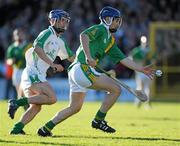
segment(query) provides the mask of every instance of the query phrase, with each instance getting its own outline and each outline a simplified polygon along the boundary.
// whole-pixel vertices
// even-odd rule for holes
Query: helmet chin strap
[[[109,27],[109,31],[112,33],[114,33],[118,30],[116,29],[110,29]]]
[[[112,16],[110,19],[110,20],[109,24],[105,19],[102,19],[102,22],[106,24],[108,26],[110,26],[112,24],[113,18]]]
[[[114,33],[118,30],[116,29],[110,29],[110,25],[112,24],[113,18],[112,16],[110,19],[110,20],[109,24],[105,19],[102,19],[101,22],[102,22],[108,27],[110,32],[113,33]]]

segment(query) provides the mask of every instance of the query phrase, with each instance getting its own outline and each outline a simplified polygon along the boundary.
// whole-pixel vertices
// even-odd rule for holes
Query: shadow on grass
[[[180,121],[180,118],[176,118],[162,117],[138,117],[138,121],[140,119],[147,120],[158,121],[162,122],[160,121]],[[124,117],[124,119],[132,119],[132,117]]]
[[[60,146],[77,146],[77,144],[68,144],[53,142],[41,142],[43,141],[39,142],[31,141],[26,142],[14,141],[8,140],[4,140],[0,139],[0,143],[4,143],[9,144],[7,143],[14,144],[18,144],[16,145],[21,144],[25,144],[23,145],[27,144],[31,144],[38,145],[36,144],[48,145],[52,145],[50,146],[54,145],[57,146],[55,145]],[[79,146],[81,146],[80,144]]]
[[[55,138],[83,138],[87,139],[85,138],[90,139],[117,139],[121,140],[119,139],[126,140],[139,140],[143,141],[141,140],[154,141],[158,141],[156,140],[163,141],[169,141],[176,142],[180,142],[180,139],[163,138],[151,138],[135,137],[125,137],[109,136],[96,136],[98,137],[94,136],[88,136],[78,135],[80,136],[74,135],[56,135],[52,137]]]
[[[162,121],[180,121],[180,119],[179,118],[175,118],[163,117],[145,117],[142,119],[149,120]]]

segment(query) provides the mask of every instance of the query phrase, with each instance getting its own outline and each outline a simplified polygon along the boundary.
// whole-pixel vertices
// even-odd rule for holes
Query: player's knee
[[[49,104],[53,104],[57,102],[57,98],[55,97],[51,97],[49,101]]]
[[[74,108],[74,113],[78,113],[81,109],[81,107],[78,107]]]
[[[52,100],[52,104],[56,103],[57,102],[57,98],[55,97],[53,97]]]
[[[119,97],[121,93],[121,87],[119,86],[115,86],[113,87],[111,92],[117,97]]]

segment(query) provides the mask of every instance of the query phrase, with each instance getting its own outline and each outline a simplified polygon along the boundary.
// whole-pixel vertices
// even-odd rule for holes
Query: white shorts
[[[21,77],[23,70],[24,69],[13,68],[12,82],[14,86],[19,86],[21,82]]]
[[[85,92],[89,89],[86,88],[90,87],[95,80],[95,77],[97,77],[101,75],[101,73],[97,72],[94,68],[90,67],[89,66],[84,64],[77,63],[74,65],[73,66],[68,73],[69,82],[70,86],[70,92]]]
[[[137,86],[137,90],[142,90],[143,86],[142,88],[142,84],[143,82],[144,86],[150,86],[151,82],[152,81],[148,78],[149,77],[144,74],[140,72],[136,72],[135,75],[136,82]]]
[[[44,82],[48,81],[46,79],[46,74],[42,74],[38,73],[35,69],[33,70],[28,70],[26,67],[23,71],[21,79],[21,86],[23,90],[23,91],[28,88],[31,87],[32,84],[37,83]]]

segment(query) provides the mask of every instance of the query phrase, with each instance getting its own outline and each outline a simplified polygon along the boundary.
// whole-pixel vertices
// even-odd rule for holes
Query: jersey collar
[[[55,31],[53,27],[51,26],[49,26],[49,28],[53,34],[54,35],[56,35],[57,36]]]

